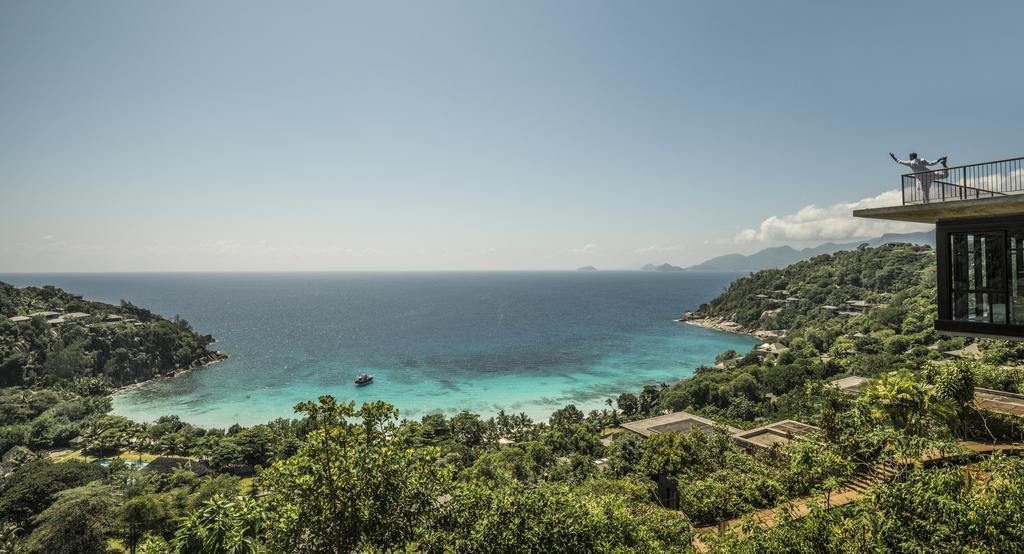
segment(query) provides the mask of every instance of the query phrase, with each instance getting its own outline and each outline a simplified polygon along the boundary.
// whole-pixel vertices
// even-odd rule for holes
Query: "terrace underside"
[[[1019,215],[1024,212],[1024,194],[1011,194],[1005,196],[916,204],[856,210],[852,213],[856,217],[934,224],[940,221]]]

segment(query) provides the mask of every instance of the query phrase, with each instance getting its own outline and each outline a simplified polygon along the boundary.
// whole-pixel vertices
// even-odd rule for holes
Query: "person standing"
[[[911,152],[908,156],[909,160],[900,160],[890,151],[889,156],[897,163],[911,168],[915,176],[921,187],[923,194],[924,203],[929,203],[929,195],[932,182],[936,181],[940,181],[948,176],[947,156],[944,156],[934,161],[929,161],[918,157],[917,152]],[[930,167],[941,163],[943,169],[938,171],[931,170]]]

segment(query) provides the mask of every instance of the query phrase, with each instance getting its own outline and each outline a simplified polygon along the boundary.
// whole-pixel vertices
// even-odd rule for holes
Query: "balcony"
[[[1004,160],[959,166],[902,175],[901,181],[902,205],[897,206],[856,210],[853,215],[859,217],[926,223],[935,223],[939,221],[1019,215],[1024,214],[1024,157]]]

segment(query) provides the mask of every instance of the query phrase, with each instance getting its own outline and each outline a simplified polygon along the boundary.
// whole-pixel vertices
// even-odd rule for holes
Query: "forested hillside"
[[[864,249],[819,256],[781,269],[764,270],[735,281],[726,292],[698,309],[692,317],[712,317],[734,321],[749,330],[773,330],[784,334],[777,342],[788,350],[768,357],[757,353],[723,353],[718,360],[726,369],[703,367],[691,378],[672,386],[661,395],[664,405],[678,410],[687,407],[726,418],[742,426],[764,416],[804,415],[805,383],[821,381],[847,374],[872,377],[898,369],[924,370],[929,364],[949,360],[944,353],[962,348],[971,340],[940,336],[931,325],[936,316],[933,251],[929,247],[895,244],[873,249]],[[978,367],[978,385],[1015,392],[1019,391],[1020,370],[1000,368],[1024,361],[1024,344],[1010,341],[980,340],[984,363]],[[778,398],[768,401],[768,393]]]
[[[22,385],[44,386],[91,378],[97,378],[91,386],[119,386],[206,363],[217,357],[208,348],[214,339],[194,333],[188,323],[180,319],[170,321],[124,301],[118,306],[85,300],[53,286],[19,288],[0,282],[0,326],[0,386]]]
[[[698,311],[700,316],[732,319],[749,329],[778,331],[771,348],[759,353],[723,352],[717,363],[675,384],[652,384],[609,400],[607,409],[585,413],[570,404],[544,422],[502,412],[488,419],[468,412],[403,420],[397,408],[379,401],[358,406],[326,396],[296,405],[296,418],[247,428],[200,429],[169,415],[147,424],[102,414],[110,407],[104,394],[82,389],[82,376],[108,374],[119,362],[87,363],[70,373],[46,371],[46,358],[22,366],[24,384],[0,390],[4,455],[0,485],[0,552],[284,553],[289,552],[687,552],[697,545],[715,552],[1013,552],[1024,543],[1024,461],[1001,454],[986,460],[967,459],[958,441],[1001,443],[1022,440],[1019,419],[983,413],[973,400],[974,385],[1020,391],[1020,344],[981,340],[979,360],[954,359],[944,352],[965,347],[968,339],[940,337],[930,328],[935,309],[930,249],[896,245],[829,255],[743,278]],[[742,532],[713,533],[717,522],[796,502],[814,501],[872,473],[881,464],[898,465],[893,477],[874,481],[861,497],[837,509],[820,502],[805,519],[779,526],[750,525]],[[730,436],[724,424],[747,429],[789,417],[818,428],[802,440],[752,451]],[[719,425],[709,432],[664,431],[644,438],[618,425],[675,410],[698,412]],[[104,350],[85,339],[93,332],[89,326],[65,343],[62,329],[43,328],[39,336],[95,354]],[[172,470],[139,469],[126,463],[171,454],[189,462]],[[873,377],[858,394],[845,394],[826,383],[845,374]],[[133,356],[155,359],[143,340],[123,347]],[[52,451],[80,430],[85,441],[71,451]],[[937,452],[949,453],[931,465],[906,463]],[[659,483],[678,488],[671,502],[656,492]],[[106,467],[90,462],[101,456],[114,460]],[[187,325],[164,322],[184,333]]]

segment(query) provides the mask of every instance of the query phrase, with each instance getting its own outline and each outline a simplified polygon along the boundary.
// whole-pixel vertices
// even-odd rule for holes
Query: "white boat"
[[[355,385],[362,386],[368,384],[374,379],[373,375],[365,374],[365,373],[359,375],[355,380]]]

